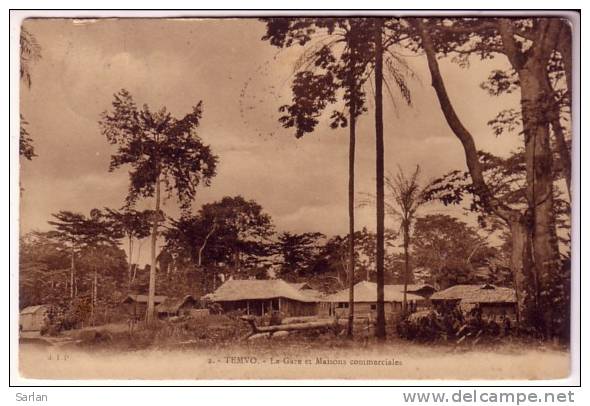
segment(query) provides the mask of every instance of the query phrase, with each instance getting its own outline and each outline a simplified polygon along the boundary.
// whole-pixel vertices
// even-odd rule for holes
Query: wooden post
[[[250,311],[249,302],[250,301],[246,300],[247,308],[247,314],[250,315]]]

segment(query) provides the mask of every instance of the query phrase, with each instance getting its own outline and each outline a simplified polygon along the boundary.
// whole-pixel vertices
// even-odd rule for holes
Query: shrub
[[[87,344],[96,344],[100,343],[111,342],[113,338],[111,333],[106,330],[100,330],[90,329],[88,330],[84,330],[79,333],[78,338],[82,343]]]
[[[440,313],[435,310],[418,312],[410,315],[401,320],[397,326],[397,331],[399,336],[406,339],[425,342],[457,340],[458,343],[468,339],[479,340],[482,338],[497,337],[501,335],[508,335],[511,329],[507,328],[508,323],[498,322],[493,319],[486,319],[482,317],[481,312],[476,309],[466,314],[465,314],[457,308]]]

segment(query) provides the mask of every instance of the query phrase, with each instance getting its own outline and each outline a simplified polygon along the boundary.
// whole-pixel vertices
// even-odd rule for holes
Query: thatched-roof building
[[[156,306],[156,311],[160,317],[166,317],[188,315],[190,314],[190,310],[195,308],[198,302],[191,295],[187,295],[183,297],[175,297],[173,298],[169,297]]]
[[[513,288],[499,287],[489,284],[482,285],[456,285],[444,290],[434,293],[430,298],[434,306],[441,308],[458,306],[465,311],[469,311],[475,308],[479,308],[484,316],[498,316],[503,315],[514,316],[516,313],[516,294]]]
[[[131,317],[135,319],[140,319],[145,316],[147,309],[148,295],[138,294],[129,294],[122,300],[121,304],[125,312]],[[167,296],[156,295],[154,298],[154,303],[156,306],[166,300]]]
[[[235,311],[240,310],[251,315],[263,315],[275,311],[279,311],[285,316],[309,316],[317,313],[317,304],[319,300],[312,295],[306,294],[290,284],[280,279],[273,279],[269,280],[228,280],[214,292],[204,296],[203,299],[220,304],[225,311]]]
[[[354,315],[359,318],[368,317],[376,317],[377,305],[377,284],[372,282],[364,281],[354,284]],[[348,314],[349,300],[349,289],[344,289],[336,293],[328,296],[324,299],[332,305],[328,308],[328,315],[334,315],[345,318]],[[400,292],[399,285],[384,285],[384,291],[385,313],[396,313],[402,310],[403,298],[403,284]],[[415,308],[420,304],[426,303],[424,297],[408,292],[406,298],[411,308]]]

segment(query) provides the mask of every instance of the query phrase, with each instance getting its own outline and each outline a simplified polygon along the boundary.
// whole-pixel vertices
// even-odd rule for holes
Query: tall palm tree
[[[344,89],[343,99],[348,114],[333,110],[331,117],[331,128],[349,126],[349,168],[348,191],[349,235],[348,243],[349,293],[349,315],[348,334],[352,336],[354,313],[354,283],[355,265],[354,216],[354,172],[357,118],[367,110],[365,106],[366,93],[363,88],[373,74],[379,87],[380,96],[375,92],[375,105],[380,107],[381,139],[383,139],[382,88],[383,83],[391,96],[391,88],[383,76],[384,65],[405,100],[409,103],[409,92],[404,79],[404,73],[412,72],[401,58],[388,51],[388,47],[400,39],[396,35],[380,36],[378,53],[374,33],[375,21],[380,21],[380,32],[396,29],[396,23],[389,20],[368,18],[274,18],[262,19],[267,25],[267,32],[263,39],[280,48],[292,46],[296,44],[308,47],[296,64],[296,74],[292,84],[293,100],[291,105],[281,106],[280,111],[286,114],[279,119],[285,128],[295,127],[297,138],[313,131],[318,123],[318,119],[329,104],[338,103],[337,93],[339,89]],[[377,65],[376,53],[380,54],[380,61]],[[383,183],[383,170],[381,170],[381,183]],[[381,148],[381,160],[383,160],[383,148]],[[383,271],[383,253],[381,267]],[[386,26],[385,21],[391,22]]]
[[[377,293],[377,322],[375,335],[379,339],[385,339],[386,335],[385,324],[384,293],[384,220],[385,215],[384,206],[384,145],[383,122],[383,95],[382,91],[383,85],[383,19],[376,17],[374,31],[375,57],[374,79],[375,81],[375,126],[376,148],[376,207],[377,217],[376,222],[377,226],[376,245],[376,271]]]
[[[404,268],[403,279],[404,283],[403,302],[403,311],[407,313],[407,289],[412,273],[410,266],[409,248],[410,244],[410,232],[417,210],[426,202],[424,198],[424,188],[419,183],[420,167],[418,164],[415,170],[408,178],[401,167],[398,169],[398,173],[394,176],[386,176],[385,183],[390,196],[390,201],[386,201],[386,211],[388,215],[396,217],[400,220],[401,232],[403,238],[404,260]]]
[[[311,45],[296,64],[300,69],[292,83],[293,101],[292,105],[282,106],[279,110],[286,113],[280,120],[285,128],[295,127],[298,139],[306,133],[313,132],[318,122],[317,118],[321,115],[329,103],[337,103],[336,94],[339,88],[344,88],[343,100],[347,111],[346,115],[338,111],[332,112],[331,128],[335,128],[349,126],[348,205],[349,224],[348,253],[349,312],[347,333],[349,337],[353,337],[354,311],[355,248],[355,220],[354,216],[355,200],[355,163],[357,118],[365,111],[363,85],[366,80],[367,55],[365,23],[363,19],[311,19],[295,18],[290,21],[291,27],[290,36],[301,37],[303,28],[321,30],[323,36],[329,31],[336,39]],[[267,27],[267,38],[275,45],[289,46],[289,36],[281,37],[280,27],[286,19],[266,19]],[[312,41],[311,36],[306,41]]]

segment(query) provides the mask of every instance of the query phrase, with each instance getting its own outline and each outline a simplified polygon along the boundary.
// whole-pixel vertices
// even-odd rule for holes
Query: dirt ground
[[[190,380],[211,379],[455,379],[459,380],[480,379],[525,379],[530,380],[566,378],[570,372],[570,354],[563,349],[525,346],[521,344],[507,343],[485,348],[476,348],[418,344],[395,339],[384,344],[340,341],[318,343],[296,340],[265,339],[254,342],[245,342],[218,346],[214,348],[152,349],[133,351],[91,350],[59,345],[47,346],[29,342],[21,343],[19,355],[21,376],[28,378],[51,379],[186,379]]]

